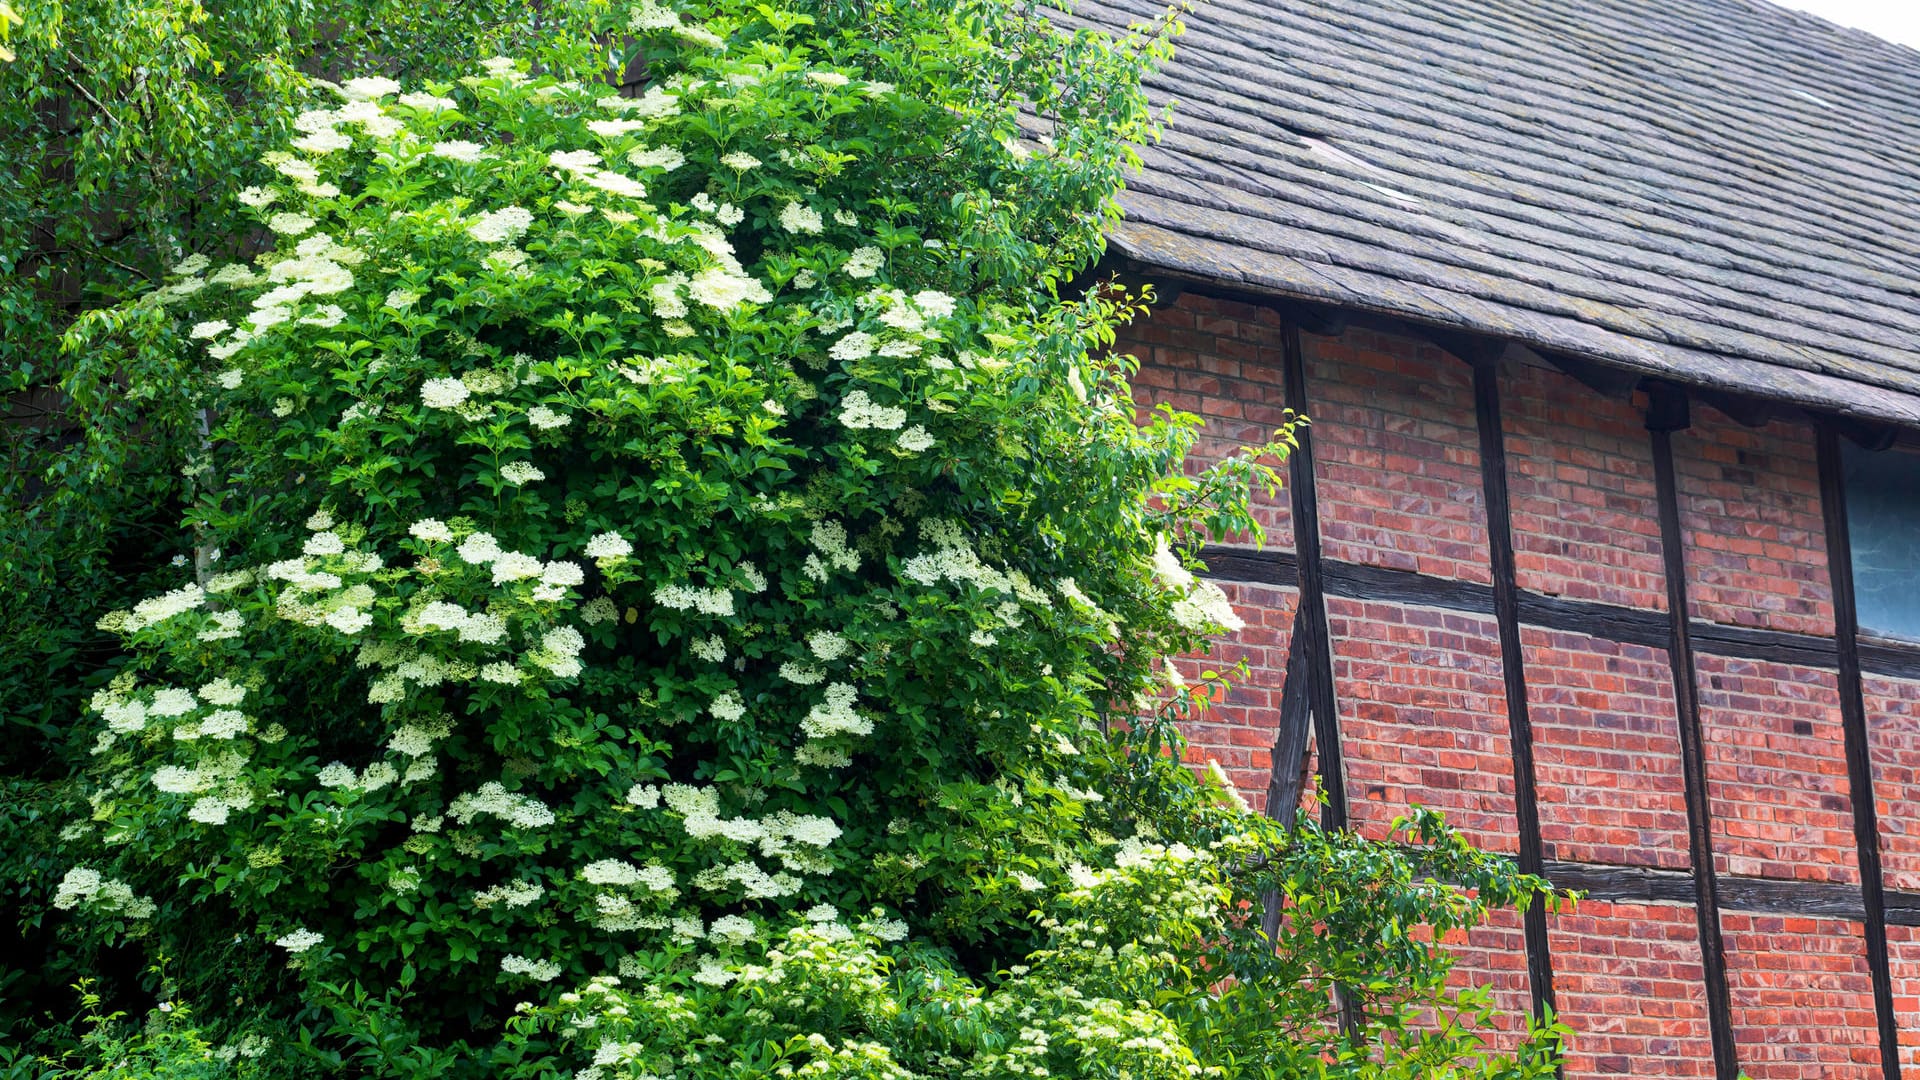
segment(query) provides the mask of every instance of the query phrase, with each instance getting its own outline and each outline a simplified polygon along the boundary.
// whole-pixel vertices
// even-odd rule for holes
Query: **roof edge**
[[[1743,396],[1845,420],[1920,430],[1920,396],[1839,377],[1627,336],[1566,317],[1497,307],[1476,299],[1338,267],[1314,265],[1293,257],[1263,251],[1253,260],[1245,249],[1170,231],[1138,220],[1124,220],[1108,231],[1109,250],[1139,270],[1267,302],[1282,301],[1311,308],[1354,311],[1453,333],[1462,333],[1525,346],[1550,358],[1556,355],[1653,379],[1720,393]],[[1474,317],[1476,307],[1501,315],[1501,322]]]

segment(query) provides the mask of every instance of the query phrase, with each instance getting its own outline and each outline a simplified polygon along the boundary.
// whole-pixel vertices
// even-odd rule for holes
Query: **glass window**
[[[1920,452],[1902,447],[1877,452],[1864,450],[1843,441],[1847,516],[1852,552],[1859,627],[1863,632],[1920,641]]]

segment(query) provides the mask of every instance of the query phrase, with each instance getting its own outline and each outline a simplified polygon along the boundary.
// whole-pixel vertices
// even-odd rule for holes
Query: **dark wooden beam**
[[[1721,910],[1843,919],[1857,921],[1864,919],[1864,909],[1858,888],[1844,884],[1729,875],[1717,876]],[[1692,875],[1688,871],[1559,861],[1546,863],[1546,875],[1558,888],[1582,891],[1590,899],[1621,903],[1655,903],[1694,904],[1695,888]],[[1920,895],[1902,894],[1899,898],[1911,918],[1920,922]]]
[[[1424,575],[1417,572],[1322,559],[1322,578],[1327,596],[1442,608],[1489,617],[1495,613],[1492,589],[1486,585]],[[1669,617],[1663,613],[1521,591],[1517,594],[1521,623],[1618,642],[1665,649],[1670,635]],[[1830,637],[1711,623],[1693,619],[1689,630],[1696,653],[1830,670],[1835,667],[1835,643]],[[1298,580],[1298,559],[1289,552],[1210,546],[1201,553],[1215,579],[1294,587]],[[1892,677],[1920,679],[1920,645],[1891,639],[1861,639],[1857,647],[1864,671]]]
[[[1885,899],[1857,632],[1857,616],[1839,434],[1832,425],[1819,425],[1817,451],[1828,565],[1832,584],[1839,693],[1845,754],[1864,914],[1863,926],[1876,1007],[1883,1074],[1886,1080],[1897,1080],[1900,1074],[1898,1038],[1885,929]]]
[[[1281,698],[1279,728],[1271,757],[1271,770],[1265,810],[1266,815],[1290,829],[1295,825],[1304,777],[1305,756],[1310,734],[1310,710],[1308,704],[1307,653],[1300,638],[1298,608],[1290,636]],[[1276,891],[1263,896],[1263,927],[1270,941],[1277,940],[1282,911],[1281,897]]]
[[[1498,389],[1498,364],[1484,356],[1473,365],[1473,386],[1487,524],[1494,610],[1500,647],[1513,770],[1519,867],[1523,873],[1539,875],[1543,868],[1543,846],[1537,803],[1532,738],[1511,528],[1505,445]],[[1556,1010],[1550,947],[1544,907],[1536,902],[1522,914],[1534,1015],[1541,1018]]]
[[[1897,678],[1920,679],[1920,645],[1889,639],[1868,640],[1858,639],[1856,648],[1863,671]]]
[[[1710,1034],[1718,1080],[1736,1080],[1739,1072],[1734,1041],[1719,912],[1720,899],[1713,858],[1711,816],[1693,655],[1682,531],[1670,431],[1663,423],[1686,419],[1686,410],[1661,400],[1675,390],[1656,386],[1649,413],[1664,572],[1667,587],[1669,628],[1668,659],[1673,682],[1688,823],[1689,851]]]
[[[1326,613],[1319,518],[1316,496],[1314,442],[1311,424],[1296,428],[1297,445],[1289,457],[1291,521],[1295,540],[1298,595],[1294,639],[1303,642],[1308,704],[1313,721],[1321,788],[1327,799],[1322,809],[1322,824],[1329,829],[1345,828],[1348,820],[1343,761],[1331,659],[1331,639]],[[1296,416],[1308,416],[1308,397],[1300,326],[1283,321],[1285,405]]]
[[[1311,720],[1308,696],[1307,654],[1302,643],[1296,610],[1295,628],[1290,637],[1279,712],[1279,728],[1271,756],[1271,772],[1267,795],[1266,814],[1289,828],[1293,826],[1302,792],[1304,766],[1311,729]]]

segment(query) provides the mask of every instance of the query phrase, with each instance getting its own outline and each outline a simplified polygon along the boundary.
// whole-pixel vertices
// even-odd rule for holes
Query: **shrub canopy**
[[[1063,29],[1024,5],[822,3],[805,9],[723,0],[675,11],[642,0],[617,28],[648,74],[642,93],[613,94],[589,52],[485,60],[446,82],[345,78],[265,160],[271,178],[239,194],[273,247],[248,264],[188,255],[163,290],[81,324],[75,346],[180,355],[205,436],[188,467],[194,561],[173,589],[106,618],[138,659],[92,700],[87,803],[64,833],[72,860],[52,901],[97,941],[142,942],[170,1011],[137,1038],[108,1021],[92,1034],[94,1058],[148,1074],[198,1061],[255,1074],[532,1077],[1420,1075],[1475,1048],[1471,1025],[1412,1033],[1419,1009],[1483,1019],[1483,1001],[1451,999],[1429,941],[1539,887],[1420,817],[1411,847],[1281,829],[1178,761],[1172,723],[1198,703],[1167,662],[1238,619],[1186,554],[1203,535],[1256,529],[1246,498],[1288,436],[1195,478],[1182,469],[1195,421],[1164,410],[1140,423],[1111,337],[1138,302],[1111,286],[1063,300],[1055,286],[1091,262],[1135,143],[1155,130],[1138,80],[1168,46],[1170,20],[1123,40]],[[1465,1071],[1494,1077],[1548,1074],[1547,1034]],[[1284,906],[1278,942],[1260,929],[1257,904]]]

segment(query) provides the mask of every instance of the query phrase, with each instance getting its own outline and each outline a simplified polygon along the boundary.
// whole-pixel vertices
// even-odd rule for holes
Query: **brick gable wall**
[[[1574,1029],[1568,1077],[1715,1075],[1694,895],[1679,722],[1667,645],[1667,587],[1644,399],[1608,399],[1546,364],[1505,361],[1498,366],[1516,583],[1526,596],[1521,637],[1543,855],[1593,875],[1624,867],[1645,872],[1657,897],[1590,898],[1547,919],[1548,941],[1560,1014]],[[1836,673],[1831,655],[1834,617],[1812,428],[1779,422],[1751,429],[1695,403],[1690,426],[1672,435],[1690,614],[1695,623],[1792,634],[1790,658],[1695,644],[1695,672],[1732,1029],[1741,1066],[1756,1078],[1878,1076],[1880,1061]],[[1417,334],[1370,327],[1300,337],[1317,467],[1313,482],[1327,567],[1422,584],[1393,599],[1354,586],[1329,586],[1327,614],[1350,823],[1375,836],[1413,803],[1439,808],[1481,847],[1511,855],[1519,849],[1513,756],[1497,628],[1471,368]],[[1135,392],[1143,405],[1167,402],[1205,419],[1194,467],[1266,438],[1283,418],[1284,327],[1275,309],[1188,292],[1121,336],[1120,348],[1142,360]],[[1259,505],[1276,569],[1259,583],[1223,581],[1249,627],[1192,669],[1246,661],[1243,682],[1188,730],[1192,760],[1217,759],[1258,809],[1270,784],[1298,593],[1291,587],[1292,525],[1285,491]],[[1920,891],[1920,680],[1868,674],[1864,697],[1887,888]],[[1509,917],[1456,943],[1458,982],[1489,986],[1515,1016],[1493,1041],[1511,1038],[1530,997],[1520,920]],[[1920,931],[1896,924],[1886,930],[1903,1060],[1920,1068]],[[1617,633],[1558,623],[1551,601],[1627,609]]]

